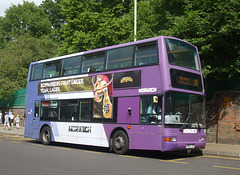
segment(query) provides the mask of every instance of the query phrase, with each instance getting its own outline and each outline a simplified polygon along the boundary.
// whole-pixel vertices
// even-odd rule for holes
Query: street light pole
[[[135,0],[134,3],[134,41],[138,40],[137,39],[136,36],[137,38],[136,34],[137,36],[137,0]]]

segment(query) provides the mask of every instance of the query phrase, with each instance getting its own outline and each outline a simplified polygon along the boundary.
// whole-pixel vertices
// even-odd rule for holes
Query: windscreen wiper
[[[188,115],[188,116],[186,120],[180,129],[180,130],[182,133],[184,128],[185,129],[188,124],[188,120],[190,124],[192,116],[192,113],[189,112]]]
[[[201,131],[201,127],[198,121],[196,120],[198,126],[199,132]]]

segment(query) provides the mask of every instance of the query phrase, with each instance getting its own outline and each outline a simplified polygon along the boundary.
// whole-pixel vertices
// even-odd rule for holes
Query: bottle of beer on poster
[[[104,91],[103,107],[103,116],[106,118],[112,118],[112,105],[108,94],[108,90],[106,87]]]
[[[102,75],[98,75],[97,78],[96,82],[97,80],[97,84],[96,88],[101,90],[97,90],[96,93],[96,97],[95,98],[96,102],[99,102],[99,104],[102,100],[104,93],[103,95],[103,90],[100,88],[102,88],[102,84],[101,79]]]

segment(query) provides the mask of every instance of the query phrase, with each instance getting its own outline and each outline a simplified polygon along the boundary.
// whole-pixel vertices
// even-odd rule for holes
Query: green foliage
[[[66,21],[64,15],[63,16],[60,4],[61,0],[44,0],[40,6],[41,7],[42,7],[46,14],[48,19],[51,23],[51,26],[52,30],[51,34],[50,34],[52,38],[58,42],[61,42],[63,40],[61,31],[60,31],[62,26]]]
[[[58,47],[50,38],[46,36],[42,36],[42,37],[38,39],[31,36],[31,35],[27,33],[19,37],[14,40],[16,41],[8,42],[4,48],[0,50],[0,59],[1,57],[0,64],[0,98],[7,97],[14,93],[17,89],[26,87],[27,78],[28,74],[29,66],[31,62],[48,58],[56,56]]]
[[[109,0],[98,1],[94,0],[82,1],[62,0],[61,5],[63,12],[64,16],[66,16],[66,23],[62,29],[64,41],[63,46],[62,44],[61,54],[64,54],[78,52],[116,44],[128,41],[133,40],[133,35],[130,39],[130,35],[132,34],[133,25],[132,27],[133,18],[129,18],[128,12],[132,9],[132,4],[130,0],[123,1],[119,0],[113,2]]]
[[[220,0],[216,1],[206,0],[185,0],[184,10],[184,14],[174,18],[174,24],[171,30],[171,35],[182,38],[189,41],[197,46],[198,46],[202,62],[204,73],[208,78],[212,78],[225,79],[231,78],[235,76],[239,76],[239,64],[240,56],[239,52],[240,48],[240,44],[239,40],[240,36],[240,4],[239,0]]]
[[[46,13],[44,12],[43,8],[37,6],[32,2],[30,2],[24,1],[23,4],[13,5],[8,9],[4,12],[6,13],[5,17],[1,20],[0,21],[1,30],[1,34],[4,38],[4,39],[8,41],[13,40],[17,37],[26,34],[24,33],[29,33],[33,36],[38,38],[42,36],[42,35],[46,35],[51,33],[51,24],[47,17]]]
[[[26,87],[28,72],[30,63],[34,61],[45,59],[56,56],[58,53],[58,45],[52,41],[53,35],[53,31],[51,23],[46,13],[44,12],[43,7],[39,7],[32,3],[24,1],[23,4],[13,5],[8,9],[6,11],[6,17],[0,17],[0,84],[0,98],[7,98],[14,93],[17,89]]]
[[[0,98],[6,94],[11,94],[15,89],[26,86],[26,81],[29,64],[33,61],[45,59],[57,55],[61,55],[94,49],[117,44],[133,41],[134,25],[134,0],[84,0],[80,1],[76,0],[44,0],[40,6],[24,1],[22,5],[12,5],[8,10],[7,8],[5,17],[0,17]],[[162,0],[138,0],[137,19],[137,40],[163,35],[178,37],[190,42],[198,47],[201,59],[204,76],[209,79],[228,79],[234,77],[239,76],[240,72],[240,4],[239,0]],[[60,49],[58,51],[58,45],[60,45]]]

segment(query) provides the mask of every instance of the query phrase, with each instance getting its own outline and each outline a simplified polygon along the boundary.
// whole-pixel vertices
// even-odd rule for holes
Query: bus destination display
[[[202,90],[201,76],[196,74],[179,70],[173,69],[170,70],[171,78],[172,87],[177,88],[191,90],[198,91],[202,91],[203,89]]]

